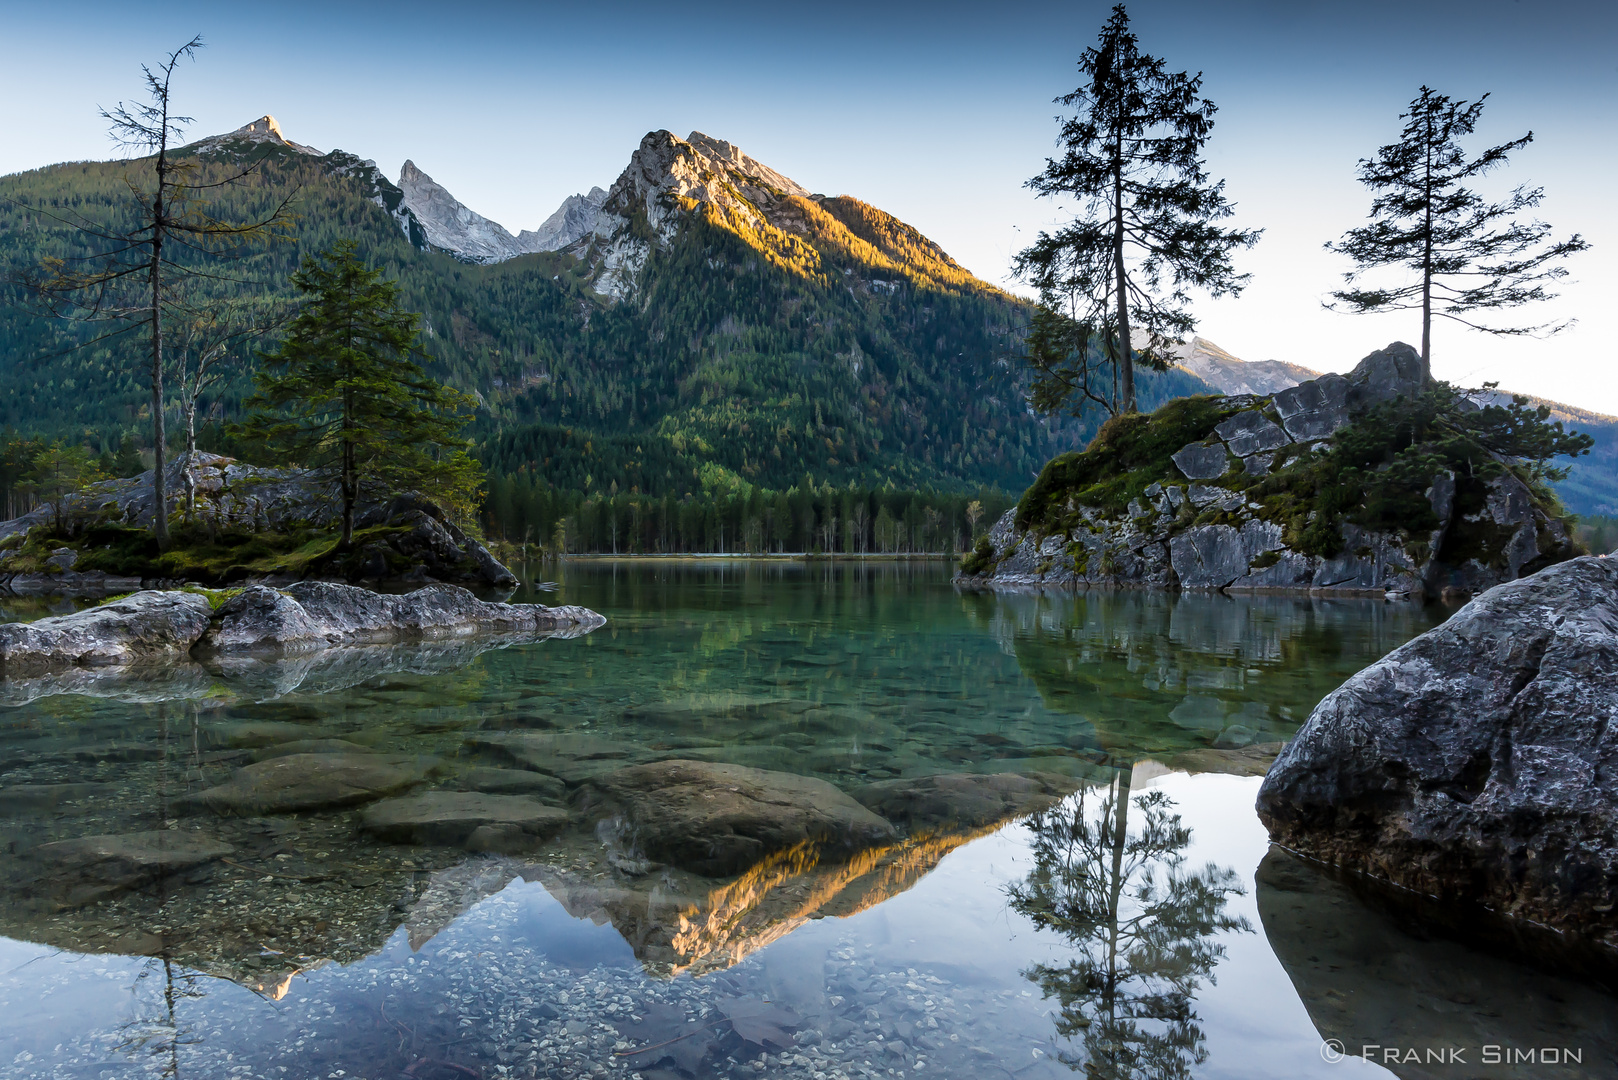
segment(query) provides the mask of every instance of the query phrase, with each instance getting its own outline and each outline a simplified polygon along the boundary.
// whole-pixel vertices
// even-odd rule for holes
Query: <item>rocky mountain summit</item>
[[[1583,556],[1488,590],[1443,624],[1404,645],[1356,675],[1323,700],[1265,777],[1257,808],[1277,844],[1444,900],[1465,901],[1563,929],[1595,932],[1618,944],[1618,845],[1618,785],[1609,766],[1618,750],[1610,719],[1618,709],[1618,559]]]
[[[1196,336],[1176,350],[1176,365],[1224,394],[1230,395],[1245,394],[1270,395],[1303,382],[1319,378],[1321,373],[1312,369],[1283,361],[1244,361],[1203,337]]]
[[[1339,487],[1338,501],[1360,497],[1328,456],[1335,437],[1357,422],[1374,429],[1382,422],[1375,411],[1423,392],[1419,358],[1411,346],[1398,342],[1367,357],[1348,375],[1328,374],[1270,394],[1180,399],[1150,416],[1118,417],[1087,451],[1054,458],[1016,508],[1000,518],[963,570],[962,581],[993,586],[1066,586],[1115,585],[1244,591],[1304,591],[1417,595],[1445,590],[1477,592],[1575,553],[1559,509],[1507,468],[1499,467],[1486,480],[1460,481],[1452,469],[1432,472],[1421,505],[1404,507],[1405,520],[1375,528],[1357,523],[1342,507],[1321,503],[1318,488],[1329,480]]]

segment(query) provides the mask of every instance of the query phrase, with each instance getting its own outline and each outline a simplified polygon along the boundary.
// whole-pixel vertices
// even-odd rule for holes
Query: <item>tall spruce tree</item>
[[[1490,334],[1510,336],[1556,333],[1570,322],[1492,327],[1476,321],[1475,312],[1518,307],[1555,296],[1545,286],[1568,273],[1558,261],[1590,246],[1577,234],[1561,242],[1545,243],[1551,227],[1542,221],[1517,221],[1514,215],[1540,206],[1544,189],[1519,186],[1505,200],[1493,203],[1464,184],[1508,162],[1509,155],[1532,141],[1532,132],[1469,158],[1457,140],[1473,133],[1489,94],[1473,102],[1455,101],[1424,86],[1400,118],[1406,121],[1400,141],[1381,147],[1375,158],[1359,161],[1358,179],[1375,193],[1368,225],[1351,230],[1325,248],[1352,258],[1357,268],[1343,275],[1350,288],[1333,292],[1328,308],[1361,313],[1420,309],[1422,371],[1431,379],[1431,325],[1435,315]],[[1376,288],[1351,287],[1369,270],[1398,266],[1414,273],[1406,284]]]
[[[1100,32],[1099,42],[1080,57],[1081,86],[1055,101],[1076,114],[1061,122],[1061,156],[1047,160],[1045,171],[1026,184],[1041,196],[1077,199],[1081,215],[1053,232],[1041,232],[1036,243],[1017,255],[1013,269],[1039,291],[1041,313],[1032,328],[1027,358],[1036,371],[1035,403],[1047,412],[1065,406],[1077,413],[1093,402],[1114,413],[1135,411],[1134,363],[1161,370],[1169,366],[1174,342],[1195,329],[1187,291],[1194,286],[1216,296],[1239,294],[1249,276],[1235,273],[1231,253],[1256,243],[1260,230],[1224,229],[1215,224],[1233,214],[1221,181],[1210,183],[1200,156],[1217,108],[1200,94],[1202,76],[1167,72],[1162,60],[1141,52],[1121,4]]]
[[[83,344],[93,344],[128,331],[143,331],[148,345],[143,354],[151,389],[154,509],[153,532],[161,547],[168,544],[166,468],[166,323],[181,305],[178,284],[214,277],[194,257],[236,254],[249,242],[284,237],[292,219],[290,193],[268,205],[255,221],[228,221],[215,216],[212,207],[223,189],[242,182],[258,169],[260,160],[209,171],[196,156],[175,153],[192,118],[178,114],[173,107],[173,78],[182,59],[193,59],[204,44],[200,35],[169,54],[156,69],[143,65],[146,100],[101,110],[114,143],[145,156],[133,162],[125,179],[130,203],[128,214],[106,223],[87,220],[74,209],[57,212],[37,207],[33,210],[71,225],[97,249],[78,259],[50,258],[20,282],[55,316],[85,322],[109,322],[117,327]]]
[[[281,459],[328,472],[337,480],[341,499],[342,547],[352,547],[355,509],[362,495],[376,499],[412,490],[438,500],[450,513],[469,522],[483,475],[459,433],[472,415],[473,398],[430,379],[413,357],[422,356],[418,338],[420,315],[400,310],[397,284],[359,259],[354,241],[341,241],[320,256],[307,258],[291,280],[305,297],[278,351],[261,354],[256,393],[245,403],[248,413],[235,432]]]

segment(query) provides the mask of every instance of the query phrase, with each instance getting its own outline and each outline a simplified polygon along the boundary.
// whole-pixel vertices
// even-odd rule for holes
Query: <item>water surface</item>
[[[592,606],[610,621],[588,637],[488,648],[486,643],[350,651],[287,663],[181,664],[131,677],[77,673],[0,687],[0,828],[6,829],[0,924],[0,1074],[23,1077],[776,1077],[1037,1077],[1570,1076],[1601,1075],[1614,1058],[1613,1000],[1594,985],[1457,941],[1268,846],[1251,806],[1267,758],[1341,679],[1439,620],[1441,611],[1379,601],[1112,594],[1000,595],[955,592],[943,566],[911,563],[589,562],[552,570],[561,588],[531,598]],[[587,822],[532,850],[503,854],[374,843],[357,830],[357,808],[220,818],[190,798],[255,759],[329,739],[421,764],[429,786],[464,788],[493,769],[543,777],[534,797],[569,806],[594,774],[673,756],[813,776],[856,794],[945,774],[1014,774],[1064,798],[1036,817],[907,821],[903,840],[847,858],[813,850],[774,856],[727,880],[651,865]],[[131,877],[116,867],[86,869],[67,892],[29,854],[49,841],[157,832],[230,845],[228,857]],[[557,734],[555,760],[514,762],[497,748],[509,732]],[[1459,1050],[1468,1069],[1411,1064],[1405,1050]],[[1534,1064],[1484,1065],[1484,1046],[1535,1050]],[[1328,1037],[1380,1061],[1329,1061]]]

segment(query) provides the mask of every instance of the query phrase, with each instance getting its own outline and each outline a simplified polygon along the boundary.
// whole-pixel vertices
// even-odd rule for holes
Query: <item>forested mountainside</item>
[[[398,277],[406,306],[420,311],[435,373],[479,398],[475,438],[494,473],[527,471],[545,482],[580,491],[622,490],[678,497],[719,479],[782,490],[811,474],[817,484],[950,489],[1023,488],[1051,455],[1083,444],[1092,425],[1032,417],[1022,399],[1019,369],[1007,358],[1024,316],[1021,302],[977,280],[913,228],[853,198],[804,197],[769,187],[751,158],[713,139],[706,154],[664,132],[650,134],[608,196],[597,229],[564,251],[533,253],[482,266],[433,249],[404,192],[369,163],[341,150],[322,155],[253,126],[191,147],[202,183],[248,160],[262,162],[244,184],[217,189],[216,217],[249,220],[294,190],[297,216],[286,241],[251,247],[226,260],[181,250],[180,258],[211,265],[219,276],[204,288],[268,305],[289,298],[288,276],[304,255],[347,237]],[[116,448],[125,431],[147,440],[143,344],[134,333],[92,342],[109,327],[46,318],[13,286],[0,317],[0,424],[22,433],[90,438],[93,449]],[[128,205],[124,179],[140,162],[80,162],[0,178],[0,258],[9,274],[98,247],[71,223],[116,224]],[[214,418],[232,416],[250,384],[246,364],[201,410]],[[1191,376],[1170,373],[1151,386],[1151,402],[1206,389]]]

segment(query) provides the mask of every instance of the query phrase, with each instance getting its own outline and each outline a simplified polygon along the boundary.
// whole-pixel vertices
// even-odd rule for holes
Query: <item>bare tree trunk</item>
[[[1117,293],[1118,342],[1119,352],[1116,368],[1120,381],[1118,395],[1119,413],[1133,413],[1137,411],[1133,368],[1124,254],[1124,236],[1121,135],[1114,167],[1114,221],[1113,254]]]
[[[161,549],[169,546],[165,476],[166,438],[164,408],[163,343],[161,320],[161,291],[160,268],[161,236],[161,193],[154,216],[154,234],[150,272],[151,316],[151,342],[152,364],[151,371],[154,465],[153,490],[153,533]]]

